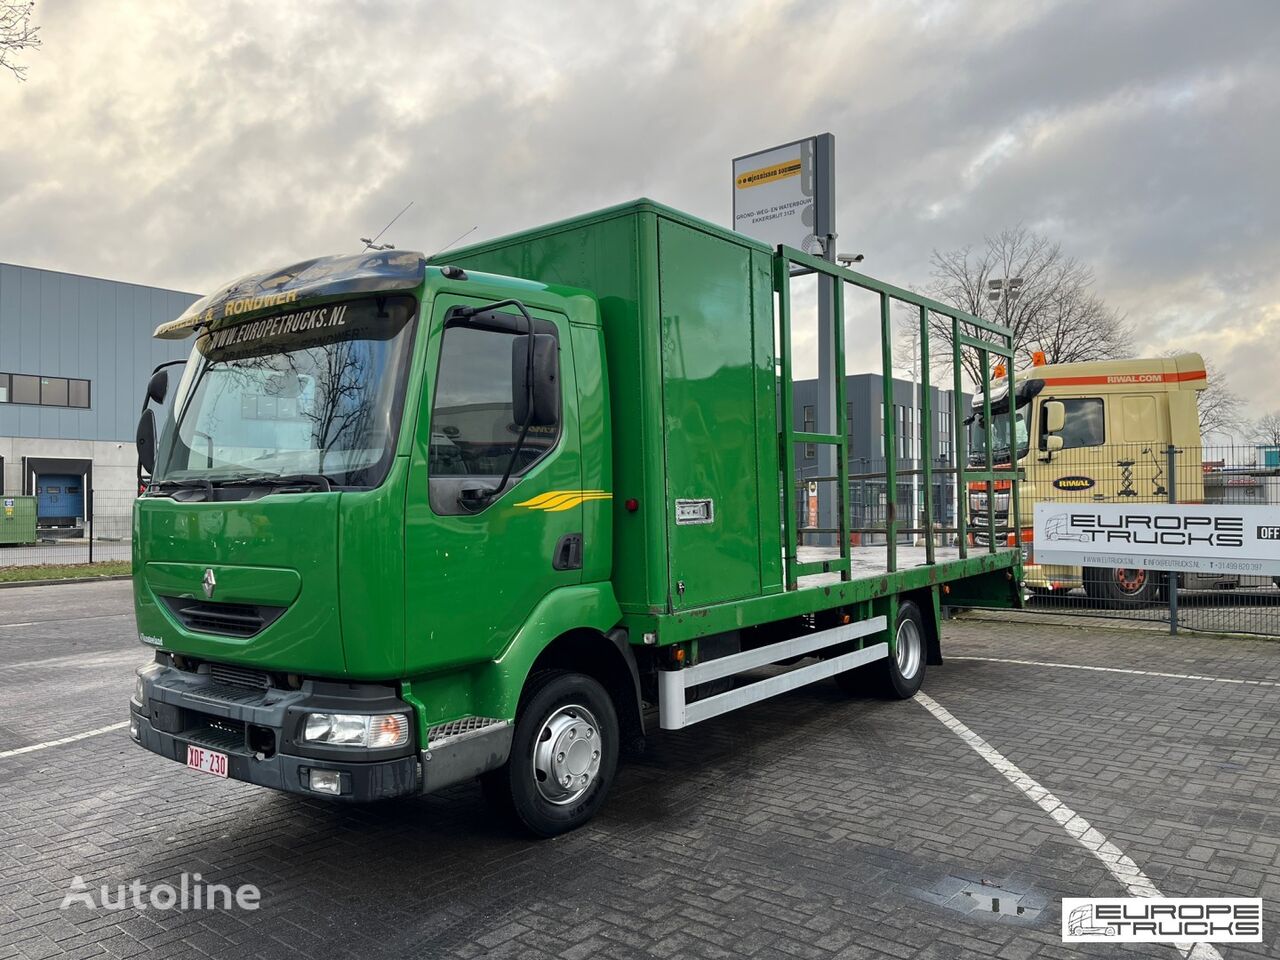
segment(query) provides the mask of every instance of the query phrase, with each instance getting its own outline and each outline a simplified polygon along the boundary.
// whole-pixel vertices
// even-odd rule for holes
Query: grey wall
[[[199,295],[0,263],[0,372],[90,379],[92,404],[88,410],[0,403],[0,437],[131,441],[134,435],[143,391],[152,369],[162,361],[182,358],[190,351],[191,341],[159,341],[150,337],[157,324],[179,316]]]

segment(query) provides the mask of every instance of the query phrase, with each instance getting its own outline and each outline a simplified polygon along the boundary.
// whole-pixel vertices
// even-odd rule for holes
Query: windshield
[[[1000,413],[993,413],[993,424],[991,432],[993,462],[1008,462],[1010,446],[1009,441],[1009,419],[1007,411]],[[978,411],[969,429],[970,464],[986,463],[986,450],[987,431],[982,412]],[[1029,405],[1025,404],[1018,407],[1015,413],[1017,449],[1015,460],[1020,460],[1026,455],[1028,448],[1028,431],[1026,419]]]
[[[154,480],[224,480],[304,474],[322,475],[335,485],[369,487],[380,483],[389,467],[403,400],[404,381],[416,303],[412,297],[396,296],[329,304],[218,329],[199,337],[175,395],[172,417],[162,435]]]

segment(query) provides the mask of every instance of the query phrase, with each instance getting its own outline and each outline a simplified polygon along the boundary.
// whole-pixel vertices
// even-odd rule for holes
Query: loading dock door
[[[72,526],[84,516],[83,480],[80,476],[69,474],[49,474],[43,473],[36,476],[37,516],[38,524],[42,526]]]

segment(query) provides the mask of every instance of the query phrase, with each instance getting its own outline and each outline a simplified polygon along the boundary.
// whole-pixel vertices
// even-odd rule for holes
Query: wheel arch
[[[581,640],[562,640],[566,637],[595,637],[617,657],[623,657],[617,643],[609,639],[618,628],[622,617],[610,584],[606,582],[562,587],[550,592],[537,604],[498,658],[487,662],[466,664],[410,680],[402,685],[402,694],[416,706],[423,743],[431,726],[472,715],[512,721],[515,717],[522,691],[535,664],[550,649],[553,657]]]
[[[609,694],[617,711],[623,747],[635,748],[643,744],[644,730],[638,666],[625,629],[620,627],[604,632],[589,628],[576,628],[559,635],[543,649],[530,667],[529,676],[543,669],[561,669],[589,675],[602,684]]]

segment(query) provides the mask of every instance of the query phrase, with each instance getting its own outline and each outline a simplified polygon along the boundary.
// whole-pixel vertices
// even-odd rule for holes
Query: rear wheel
[[[509,763],[485,777],[484,792],[498,807],[514,815],[520,824],[537,836],[548,837],[572,830],[588,821],[603,803],[616,771],[620,737],[614,704],[601,684],[587,675],[558,670],[539,672],[528,681],[517,715]]]
[[[869,695],[889,699],[909,699],[917,693],[922,685],[926,668],[926,635],[923,617],[916,603],[908,601],[900,605],[895,627],[895,650],[887,657],[861,668],[837,675],[836,680],[840,687],[847,692]]]
[[[1117,608],[1159,602],[1163,591],[1164,575],[1158,572],[1140,569],[1118,568],[1086,568],[1083,572],[1086,591],[1091,598],[1109,607]]]

